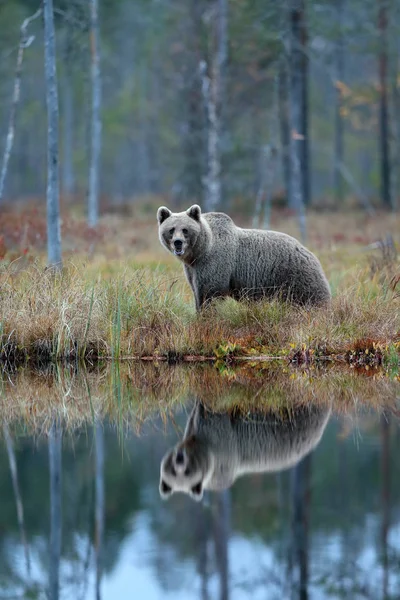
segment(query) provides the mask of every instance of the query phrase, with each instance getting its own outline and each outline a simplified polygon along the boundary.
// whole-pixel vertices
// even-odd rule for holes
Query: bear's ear
[[[162,479],[161,479],[159,487],[160,497],[164,500],[168,499],[172,494],[172,488]]]
[[[192,218],[199,223],[201,215],[201,210],[200,206],[196,205],[193,205],[186,211],[187,215]]]
[[[201,480],[200,482],[191,488],[190,493],[191,497],[195,500],[198,501],[202,501],[204,491],[203,488]]]
[[[167,218],[171,216],[172,213],[171,212],[167,207],[163,206],[160,206],[157,212],[157,219],[160,226]]]

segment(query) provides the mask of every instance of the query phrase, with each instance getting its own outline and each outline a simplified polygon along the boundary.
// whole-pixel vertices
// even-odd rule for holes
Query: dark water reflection
[[[334,398],[344,393],[337,384],[323,400],[316,398],[314,384],[307,382],[315,401],[287,397],[287,388],[270,404],[245,376],[233,391],[231,375],[229,384],[205,387],[201,398],[192,380],[187,400],[174,403],[167,412],[147,420],[138,409],[135,414],[142,424],[138,429],[124,422],[124,397],[119,398],[120,413],[104,415],[104,421],[71,427],[57,410],[42,414],[41,428],[24,431],[30,423],[4,421],[0,450],[0,598],[54,598],[237,599],[400,598],[400,480],[399,476],[400,434],[396,397],[400,397],[399,383],[381,384],[365,378],[362,383],[371,402],[364,406],[353,389],[353,405],[339,406]],[[243,386],[252,389],[254,404],[228,404]],[[99,398],[91,393],[91,409],[94,420],[100,412]],[[373,394],[380,394],[374,410]],[[386,389],[388,403],[381,395]],[[212,407],[217,396],[220,405]]]

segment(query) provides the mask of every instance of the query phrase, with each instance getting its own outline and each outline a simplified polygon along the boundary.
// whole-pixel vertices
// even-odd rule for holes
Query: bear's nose
[[[184,451],[181,449],[179,449],[176,454],[176,462],[178,465],[182,465],[184,462]]]
[[[174,242],[174,247],[178,250],[182,248],[183,242],[182,240],[178,239],[177,238]]]

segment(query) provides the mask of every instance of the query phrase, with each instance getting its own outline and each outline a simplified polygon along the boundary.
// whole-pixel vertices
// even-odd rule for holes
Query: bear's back
[[[207,484],[208,489],[223,489],[232,484],[240,475],[258,472],[273,472],[291,467],[316,446],[322,435],[330,414],[330,408],[313,406],[292,409],[290,415],[283,416],[272,413],[266,414],[255,412],[245,417],[226,414],[213,414],[204,409],[198,412],[196,422],[197,435],[209,448],[213,455],[214,463],[213,473]]]

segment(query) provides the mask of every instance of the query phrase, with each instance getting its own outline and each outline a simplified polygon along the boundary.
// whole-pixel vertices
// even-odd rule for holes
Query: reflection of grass
[[[293,404],[332,403],[335,411],[353,411],[360,407],[396,411],[396,398],[400,391],[400,377],[391,372],[391,379],[384,370],[376,368],[361,372],[343,367],[317,368],[283,367],[279,364],[247,363],[238,366],[218,369],[209,364],[168,366],[164,363],[113,363],[99,365],[91,371],[83,370],[77,372],[74,367],[62,368],[53,365],[42,371],[21,370],[13,373],[3,373],[0,391],[0,420],[13,426],[15,430],[27,430],[39,433],[47,431],[55,417],[59,417],[68,429],[82,427],[99,419],[107,418],[116,425],[122,434],[127,427],[137,430],[148,419],[159,415],[164,421],[174,408],[196,398],[201,400],[212,410],[250,413],[254,410],[288,410]]]
[[[82,223],[65,216],[66,267],[63,274],[54,276],[43,268],[40,256],[44,245],[35,249],[36,232],[42,229],[40,213],[29,213],[27,223],[23,224],[24,214],[10,221],[9,236],[5,225],[0,231],[6,247],[11,244],[17,223],[30,245],[28,253],[14,262],[16,247],[7,252],[0,273],[0,359],[18,363],[29,359],[33,362],[66,361],[84,357],[90,361],[103,357],[157,357],[176,361],[187,355],[231,360],[235,357],[262,354],[285,356],[307,363],[328,354],[342,355],[355,364],[379,364],[389,353],[391,363],[399,349],[400,333],[400,304],[398,279],[399,259],[376,250],[373,259],[364,253],[366,245],[391,231],[395,237],[399,230],[398,217],[382,214],[376,220],[369,220],[362,214],[311,216],[309,221],[310,245],[317,252],[329,277],[335,295],[331,308],[307,311],[275,302],[237,303],[230,299],[217,302],[200,316],[195,316],[192,295],[178,262],[158,245],[156,221],[137,213],[134,220],[109,215],[94,233]],[[296,234],[292,217],[273,215],[274,228]],[[11,218],[5,214],[3,222]]]

